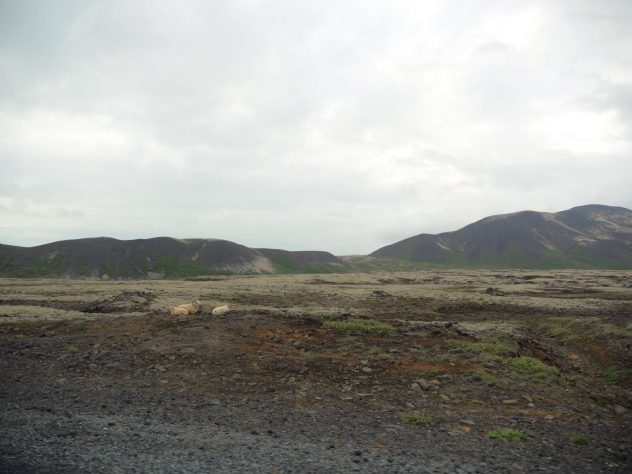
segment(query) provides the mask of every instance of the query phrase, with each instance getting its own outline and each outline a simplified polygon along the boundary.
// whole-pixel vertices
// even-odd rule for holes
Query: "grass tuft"
[[[423,412],[417,411],[407,412],[402,414],[401,418],[404,423],[411,424],[423,425],[431,423],[431,418]]]
[[[494,430],[487,433],[487,436],[491,439],[498,439],[511,441],[512,440],[523,440],[527,439],[527,435],[524,431],[516,429],[508,428],[502,428]]]
[[[500,380],[495,376],[486,372],[481,372],[478,374],[483,382],[489,385],[496,385],[498,384]]]
[[[349,320],[331,320],[325,321],[323,325],[325,328],[335,330],[349,336],[353,336],[365,334],[394,335],[395,331],[395,328],[385,323],[373,320],[367,320],[351,319]]]
[[[522,373],[534,376],[538,378],[547,378],[547,377],[559,374],[559,370],[555,367],[549,365],[538,359],[530,357],[519,357],[512,359],[511,364],[513,367]]]
[[[588,443],[588,439],[585,437],[580,435],[576,435],[571,438],[571,442],[576,445],[587,445]]]
[[[466,341],[453,339],[447,341],[448,346],[452,348],[462,349],[467,351],[486,352],[497,354],[503,353],[507,351],[508,347],[500,342],[496,341],[490,342],[478,342]]]

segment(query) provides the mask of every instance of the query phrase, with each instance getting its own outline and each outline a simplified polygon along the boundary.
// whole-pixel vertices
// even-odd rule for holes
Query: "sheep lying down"
[[[186,316],[190,314],[196,314],[199,310],[201,304],[199,300],[196,300],[191,303],[182,305],[176,306],[171,309],[171,316]],[[225,305],[214,308],[211,313],[215,316],[223,315],[230,311],[229,305]]]
[[[171,309],[171,316],[186,316],[190,314],[196,314],[200,308],[201,304],[199,299],[188,304],[184,304],[176,306]]]
[[[225,305],[214,308],[211,313],[215,316],[226,314],[230,309],[229,310],[229,305]]]

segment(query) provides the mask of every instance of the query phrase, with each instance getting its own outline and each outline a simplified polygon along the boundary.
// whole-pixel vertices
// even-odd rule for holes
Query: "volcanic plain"
[[[632,472],[632,271],[533,270],[446,270],[387,273],[216,276],[187,280],[132,281],[128,280],[0,279],[0,472],[468,472]],[[171,317],[170,307],[200,299],[201,312],[185,317]],[[229,303],[231,311],[219,317],[211,315],[212,308]]]

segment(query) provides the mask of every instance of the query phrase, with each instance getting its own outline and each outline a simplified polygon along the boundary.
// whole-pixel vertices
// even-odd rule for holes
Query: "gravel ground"
[[[196,424],[172,424],[125,416],[110,417],[106,424],[101,417],[90,415],[74,415],[71,420],[61,418],[55,414],[12,409],[2,411],[3,439],[0,443],[0,452],[3,456],[3,469],[7,472],[89,472],[94,473],[163,472],[179,473],[202,472],[282,472],[286,473],[359,472],[452,472],[457,473],[484,472],[493,465],[444,458],[434,455],[391,453],[358,445],[340,446],[287,439],[272,438],[268,436],[214,428]]]
[[[474,290],[461,282],[474,276],[449,273],[457,284],[428,290],[433,297],[424,300],[424,285],[369,283],[333,285],[317,280],[242,279],[207,283],[217,297],[269,302],[269,308],[244,307],[219,318],[206,313],[175,320],[151,307],[156,293],[165,301],[182,300],[182,292],[200,293],[202,283],[162,282],[158,285],[116,282],[116,287],[74,282],[70,286],[11,281],[4,293],[11,293],[5,323],[0,325],[0,473],[260,472],[265,473],[408,472],[502,472],[632,473],[632,395],[626,375],[630,346],[628,332],[630,289],[603,285],[603,298],[579,299],[583,292],[565,293],[553,309],[541,304],[542,294],[550,295],[550,284],[517,285],[538,292],[531,307],[528,294],[496,296],[501,302],[479,303],[489,282]],[[323,291],[335,296],[341,317],[348,312],[373,311],[376,318],[393,325],[394,333],[350,336],[325,327],[314,308]],[[525,356],[536,357],[549,372],[538,377],[513,369],[512,360]],[[74,314],[87,304],[125,303],[131,294],[130,308],[111,307],[111,313]],[[526,437],[522,440],[490,440],[489,432],[498,428],[514,428]],[[417,424],[404,420],[408,413],[421,413],[428,419]],[[490,330],[502,331],[506,347],[487,335]],[[583,308],[577,319],[568,316],[572,304]],[[604,383],[602,370],[608,369],[617,383]],[[21,306],[38,309],[21,320]],[[566,279],[546,278],[564,290]],[[291,311],[273,306],[292,299]],[[66,308],[73,313],[66,320],[57,316]],[[446,306],[447,299],[458,299],[459,305]],[[573,287],[578,286],[578,274],[572,272]],[[611,284],[611,276],[603,274],[604,284]],[[488,275],[490,282],[505,276]]]

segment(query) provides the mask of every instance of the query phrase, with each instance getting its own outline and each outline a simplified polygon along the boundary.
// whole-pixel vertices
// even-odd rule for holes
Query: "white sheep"
[[[220,306],[215,308],[212,310],[212,314],[215,316],[217,316],[225,314],[230,311],[229,305],[223,305],[225,306]]]
[[[184,304],[176,306],[171,309],[171,316],[186,316],[189,314],[196,314],[201,306],[201,301],[197,300],[188,304]]]

